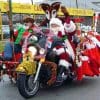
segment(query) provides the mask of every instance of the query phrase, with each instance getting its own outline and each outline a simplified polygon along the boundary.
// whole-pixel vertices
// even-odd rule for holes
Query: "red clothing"
[[[90,38],[87,39],[81,44],[82,48],[84,48],[83,52],[82,50],[82,54],[83,58],[84,56],[88,57],[88,60],[82,61],[84,60],[80,59],[82,63],[83,64],[78,67],[80,68],[77,68],[77,80],[82,80],[82,79],[84,75],[87,76],[92,76],[93,78],[94,75],[98,76],[100,72],[99,70],[100,66],[100,60],[99,62],[100,56],[100,52],[98,46],[97,46],[95,41],[97,41],[93,38],[89,39]]]
[[[77,80],[80,81],[83,79],[84,75],[87,76],[94,76],[94,74],[92,70],[89,62],[87,61],[89,60],[83,60],[85,61],[81,60],[82,61],[82,65],[80,66],[76,69],[77,75]]]

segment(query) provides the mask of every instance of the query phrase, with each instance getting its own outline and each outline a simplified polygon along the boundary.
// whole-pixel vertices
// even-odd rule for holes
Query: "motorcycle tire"
[[[19,76],[18,74],[17,85],[18,89],[21,95],[25,98],[30,98],[34,96],[34,94],[35,96],[38,91],[40,86],[39,84],[39,81],[38,81],[35,83],[33,83],[34,79],[34,75],[32,75],[20,74]]]

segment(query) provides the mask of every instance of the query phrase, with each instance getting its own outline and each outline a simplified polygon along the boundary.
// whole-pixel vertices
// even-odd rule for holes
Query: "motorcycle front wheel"
[[[19,74],[18,77],[17,82],[17,86],[20,93],[24,98],[31,98],[32,97],[38,92],[39,88],[39,81],[36,81],[36,83],[34,83],[34,75],[33,75]]]

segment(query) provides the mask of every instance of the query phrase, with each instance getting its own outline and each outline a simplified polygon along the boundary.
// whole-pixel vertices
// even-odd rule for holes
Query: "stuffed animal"
[[[49,24],[50,19],[53,18],[58,18],[62,20],[64,23],[65,21],[65,20],[69,15],[68,11],[67,10],[63,5],[61,8],[61,12],[65,15],[63,17],[59,17],[57,14],[57,12],[58,12],[60,8],[61,2],[53,2],[55,3],[50,4],[52,5],[45,3],[40,4],[40,6],[43,10],[44,11],[46,16],[45,20],[42,21],[40,25],[41,26],[47,26],[47,24]]]

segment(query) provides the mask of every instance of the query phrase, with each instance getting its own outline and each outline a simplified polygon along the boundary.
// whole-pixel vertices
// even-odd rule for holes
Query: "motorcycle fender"
[[[25,61],[21,63],[21,65],[20,63],[16,69],[17,72],[22,73],[26,73],[27,75],[31,75],[36,73],[36,62],[35,61],[31,62],[29,61]]]

